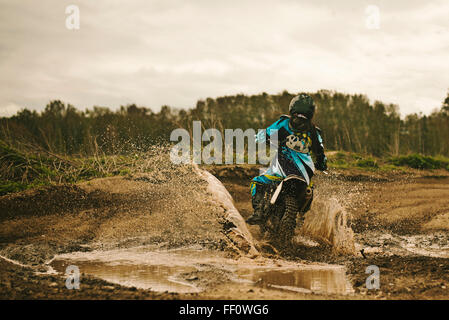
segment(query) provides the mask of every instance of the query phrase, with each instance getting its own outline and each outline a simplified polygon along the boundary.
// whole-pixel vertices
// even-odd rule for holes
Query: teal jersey
[[[267,183],[266,179],[270,179],[277,180],[282,179],[292,174],[302,176],[310,185],[310,180],[314,174],[315,168],[313,160],[311,156],[312,147],[316,150],[320,150],[324,153],[323,141],[318,129],[313,127],[309,130],[301,132],[296,132],[290,128],[290,116],[282,116],[281,118],[256,136],[256,141],[270,143],[277,146],[276,154],[272,160],[269,167],[262,176],[257,177],[253,180],[257,182]],[[316,130],[316,135],[315,142],[319,146],[313,146],[313,134],[312,130]],[[277,136],[277,141],[272,140]]]

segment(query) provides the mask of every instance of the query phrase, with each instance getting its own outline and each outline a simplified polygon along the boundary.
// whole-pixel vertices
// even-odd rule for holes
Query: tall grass
[[[17,149],[0,140],[0,195],[23,190],[33,187],[58,183],[73,183],[94,178],[128,174],[135,169],[139,167],[139,161],[142,157],[135,153],[129,156],[119,155],[107,155],[98,150],[97,153],[89,157],[80,157],[54,154],[37,146],[27,145],[27,151]]]

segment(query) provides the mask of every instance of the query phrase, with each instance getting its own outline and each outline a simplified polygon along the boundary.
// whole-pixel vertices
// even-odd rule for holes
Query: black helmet
[[[289,107],[289,111],[290,115],[295,114],[299,114],[303,115],[309,119],[310,120],[312,119],[315,111],[315,105],[313,99],[309,95],[304,93],[300,93],[300,94],[294,97],[291,101]]]

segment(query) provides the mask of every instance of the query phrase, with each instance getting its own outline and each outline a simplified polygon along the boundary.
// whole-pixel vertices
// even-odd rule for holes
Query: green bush
[[[0,196],[4,195],[9,193],[22,191],[28,188],[29,187],[25,184],[11,181],[7,181],[1,180],[0,183]]]
[[[348,167],[349,164],[346,159],[346,155],[344,153],[340,152],[339,152],[334,155],[329,157],[328,159],[329,163],[330,166],[337,167]]]
[[[368,159],[360,159],[356,162],[356,166],[364,168],[377,168],[379,167],[376,160],[375,160],[371,158],[366,158]]]
[[[410,154],[412,155],[395,157],[390,159],[389,162],[390,163],[397,166],[406,166],[417,169],[439,169],[444,168],[449,170],[449,159],[440,157],[440,158],[433,157],[429,156],[425,156],[418,154]]]
[[[336,160],[341,160],[346,158],[346,154],[343,152],[337,152],[334,156]]]

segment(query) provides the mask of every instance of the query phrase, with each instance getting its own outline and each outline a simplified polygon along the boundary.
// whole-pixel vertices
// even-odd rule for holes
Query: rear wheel
[[[299,210],[297,200],[292,196],[285,196],[285,209],[284,214],[280,222],[278,232],[279,238],[284,244],[288,244],[292,240],[296,226],[296,217]]]

